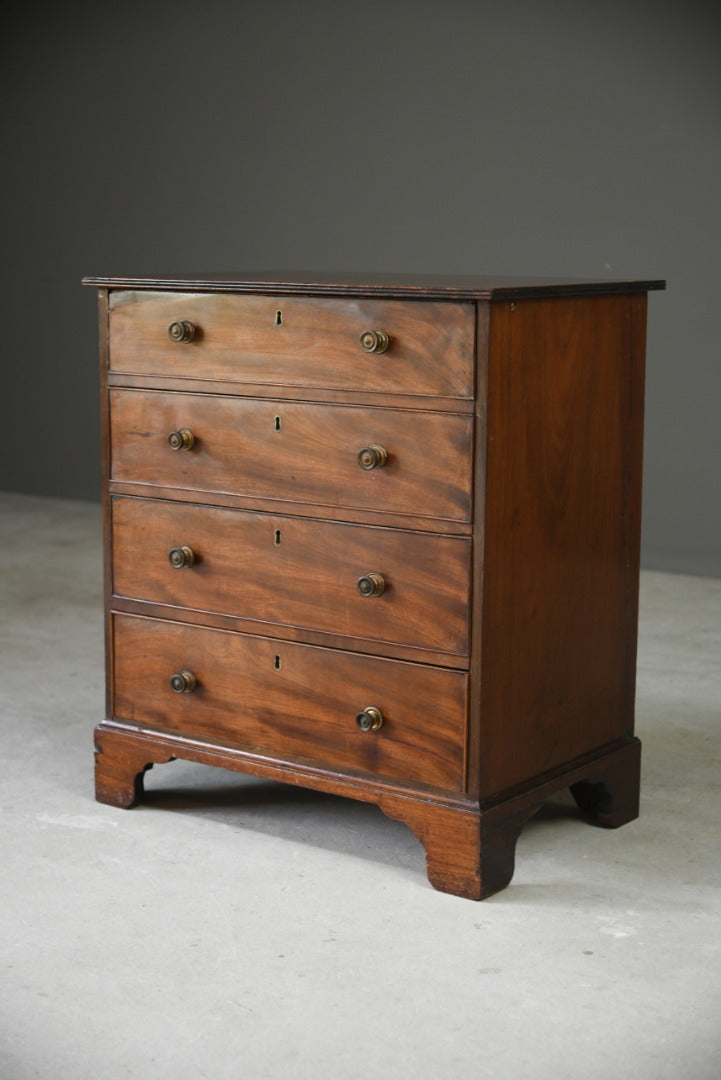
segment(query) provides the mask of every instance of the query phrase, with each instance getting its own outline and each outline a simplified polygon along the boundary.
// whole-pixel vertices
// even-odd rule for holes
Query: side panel
[[[642,399],[645,340],[645,295],[501,302],[491,305],[488,399],[487,475],[480,731],[480,797],[486,798],[633,733],[635,679],[642,430]]]

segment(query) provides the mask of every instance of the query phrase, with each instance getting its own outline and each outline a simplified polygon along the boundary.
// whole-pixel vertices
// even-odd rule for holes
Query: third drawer
[[[471,541],[467,538],[128,497],[115,496],[112,501],[113,555],[113,590],[116,596],[258,622],[305,628],[346,638],[392,643],[448,654],[460,663],[468,653],[468,609]]]

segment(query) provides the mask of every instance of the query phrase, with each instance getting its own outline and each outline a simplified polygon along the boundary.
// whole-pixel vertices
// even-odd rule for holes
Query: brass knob
[[[382,329],[365,330],[360,336],[360,343],[364,351],[371,353],[383,353],[388,349],[390,340],[388,334]]]
[[[187,320],[172,322],[168,328],[168,334],[171,340],[177,343],[188,343],[193,341],[196,336],[196,328],[193,323]]]
[[[182,428],[177,431],[171,431],[168,436],[168,443],[171,449],[176,451],[181,450],[189,450],[195,445],[195,436],[188,428]]]
[[[190,693],[194,691],[198,684],[196,676],[190,670],[183,670],[180,672],[172,675],[170,679],[170,686],[174,693]]]
[[[379,729],[382,726],[384,718],[380,710],[373,706],[369,706],[356,715],[356,722],[361,731],[366,732]]]
[[[187,546],[171,549],[168,554],[168,559],[171,566],[176,569],[193,566],[195,562],[195,554],[191,548]]]
[[[379,574],[375,572],[369,572],[358,579],[357,585],[359,593],[364,597],[370,597],[379,596],[385,591],[385,582],[383,577]]]
[[[360,467],[365,470],[369,471],[376,468],[380,468],[385,465],[388,457],[386,450],[378,444],[372,444],[371,446],[361,449],[357,456],[357,460]]]

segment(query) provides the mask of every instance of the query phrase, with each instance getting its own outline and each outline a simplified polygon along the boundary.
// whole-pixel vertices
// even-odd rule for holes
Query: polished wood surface
[[[285,624],[388,643],[398,642],[452,654],[448,662],[462,663],[468,646],[468,580],[470,542],[463,538],[377,528],[160,501],[114,497],[112,505],[113,533],[113,587],[115,596],[145,599],[157,603],[231,615],[250,621]],[[366,597],[359,594],[358,579],[369,572],[381,573],[387,585],[382,595]],[[196,557],[195,565],[175,570],[168,561],[169,550],[189,545]]]
[[[633,729],[635,654],[639,548],[640,448],[644,346],[645,296],[562,299],[496,305],[492,308],[488,384],[488,424],[481,715],[497,717],[498,723],[480,725],[479,763],[481,796],[513,787],[532,773],[549,770],[584,753],[630,735]]]
[[[428,879],[439,889],[477,900],[505,887],[512,878],[516,840],[524,824],[551,793],[569,786],[584,817],[607,828],[623,825],[638,814],[640,746],[633,734],[646,294],[664,283],[359,277],[259,275],[86,280],[100,285],[101,373],[104,427],[108,715],[96,731],[97,799],[122,807],[140,800],[148,767],[177,757],[371,801],[413,830],[426,848]],[[385,353],[362,354],[357,338],[364,329],[384,329],[391,343]],[[357,466],[357,450],[374,443],[388,451],[387,463],[366,473]],[[168,323],[189,320],[198,333],[188,344],[169,341]],[[360,596],[358,578],[380,573],[386,586],[380,596]],[[371,706],[381,710],[381,728],[360,732],[355,715]],[[184,427],[194,431],[192,449],[172,451],[166,437]],[[187,547],[192,565],[172,568],[167,553]],[[192,693],[173,693],[169,677],[181,673]]]
[[[556,278],[501,275],[455,275],[339,272],[322,274],[283,270],[253,270],[222,273],[182,273],[124,276],[84,276],[82,284],[112,289],[193,290],[259,294],[334,296],[379,296],[403,299],[430,298],[481,301],[540,297],[645,293],[666,287],[662,280]]]
[[[145,774],[155,765],[178,758],[236,770],[252,775],[375,803],[388,817],[403,822],[413,831],[425,849],[428,879],[436,889],[469,899],[481,900],[508,886],[514,874],[516,841],[525,823],[551,795],[570,785],[588,823],[608,828],[617,828],[637,818],[640,771],[640,743],[634,738],[553,775],[536,778],[520,792],[510,793],[504,800],[479,806],[464,800],[419,787],[415,794],[376,775],[366,777],[349,770],[342,773],[318,767],[299,759],[287,762],[282,754],[271,758],[252,752],[186,738],[136,730],[110,720],[96,729],[96,798],[111,805],[128,808],[143,800]]]
[[[113,633],[115,718],[140,727],[271,755],[295,756],[336,769],[349,769],[455,791],[463,790],[467,674],[258,637],[116,614]],[[174,693],[169,686],[170,675],[187,667],[198,679],[198,687],[191,693]],[[378,731],[362,732],[356,724],[356,715],[370,705],[380,709],[384,721]]]
[[[474,398],[455,398],[424,394],[420,397],[411,393],[394,393],[390,395],[358,389],[336,389],[324,387],[306,387],[297,385],[285,396],[282,388],[275,387],[272,383],[244,382],[240,388],[237,382],[222,379],[209,381],[196,377],[177,377],[172,375],[117,373],[111,371],[106,374],[107,387],[146,390],[154,390],[234,396],[240,393],[244,397],[260,399],[304,401],[344,405],[355,405],[419,411],[429,411],[473,415],[475,410]]]
[[[251,383],[263,383],[287,389],[296,386],[429,395],[467,398],[472,396],[474,341],[474,312],[472,304],[405,303],[393,301],[220,295],[203,293],[151,293],[128,290],[110,295],[110,359],[111,371]],[[358,339],[366,329],[384,329],[391,338],[387,353],[365,353]],[[167,328],[176,321],[190,321],[196,328],[196,339],[187,345],[170,341]]]
[[[112,442],[111,476],[113,480],[206,492],[234,493],[252,498],[267,498],[270,491],[276,500],[339,508],[348,507],[415,516],[423,513],[432,529],[435,518],[471,522],[472,416],[267,400],[225,396],[122,390],[110,391]],[[358,452],[374,442],[383,445],[389,456],[384,466],[365,472],[358,464]],[[189,427],[196,440],[190,452],[170,450],[168,432]]]

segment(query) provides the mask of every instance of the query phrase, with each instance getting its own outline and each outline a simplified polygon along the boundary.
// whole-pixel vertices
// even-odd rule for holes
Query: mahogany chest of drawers
[[[85,278],[99,289],[104,466],[107,632],[107,717],[96,729],[96,793],[102,802],[128,808],[142,796],[143,775],[151,765],[182,758],[370,801],[414,830],[426,849],[428,875],[435,888],[480,899],[511,881],[516,839],[525,821],[551,793],[569,786],[586,817],[605,826],[618,826],[637,816],[640,746],[633,734],[646,294],[664,283],[231,275],[158,279]]]

